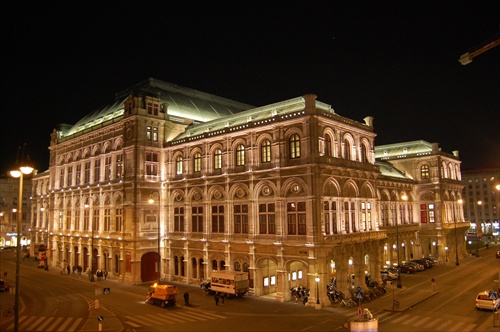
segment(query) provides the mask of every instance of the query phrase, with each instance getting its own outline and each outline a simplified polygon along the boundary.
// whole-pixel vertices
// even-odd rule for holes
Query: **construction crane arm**
[[[473,58],[495,47],[496,46],[500,45],[500,33],[497,33],[497,34],[483,42],[470,49],[470,50],[462,55],[461,56],[458,61],[463,65],[466,65],[472,62]]]

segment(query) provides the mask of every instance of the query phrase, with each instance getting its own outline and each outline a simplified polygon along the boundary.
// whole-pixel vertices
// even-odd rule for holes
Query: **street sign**
[[[104,317],[103,319],[103,316],[98,316],[97,319],[99,322],[103,321]]]
[[[104,288],[103,291],[104,296],[105,295],[109,295],[110,293],[110,288]]]
[[[359,306],[357,312],[358,317],[361,317],[363,313],[362,310],[361,306],[360,308]]]

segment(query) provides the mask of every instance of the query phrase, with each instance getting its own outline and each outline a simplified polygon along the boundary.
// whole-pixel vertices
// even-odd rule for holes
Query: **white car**
[[[476,307],[477,311],[482,309],[495,311],[499,309],[500,305],[500,295],[492,290],[489,291],[483,291],[478,294],[476,298]]]

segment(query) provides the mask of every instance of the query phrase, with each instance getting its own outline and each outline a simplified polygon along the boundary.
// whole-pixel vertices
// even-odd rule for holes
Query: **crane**
[[[500,32],[495,35],[491,37],[479,44],[475,46],[469,50],[465,53],[461,55],[458,61],[463,65],[466,65],[472,62],[473,58],[495,47],[496,46],[500,45]]]

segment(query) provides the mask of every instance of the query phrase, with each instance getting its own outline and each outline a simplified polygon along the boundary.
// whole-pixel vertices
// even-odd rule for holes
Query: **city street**
[[[176,307],[161,308],[144,303],[148,284],[133,286],[124,285],[112,280],[90,282],[86,276],[63,275],[57,270],[46,271],[36,268],[37,261],[22,261],[21,272],[21,294],[20,331],[97,331],[100,323],[102,331],[176,331],[180,329],[188,331],[349,331],[349,320],[357,318],[358,308],[344,308],[328,305],[319,310],[293,301],[280,303],[269,297],[246,297],[228,300],[216,306],[213,296],[206,296],[198,287],[179,284],[179,295]],[[455,267],[455,260],[452,256],[447,264],[440,264],[426,271],[409,275],[402,275],[402,288],[387,286],[387,295],[361,306],[369,309],[378,322],[378,331],[498,331],[493,322],[494,313],[475,310],[474,299],[479,291],[498,287],[498,274],[500,270],[500,259],[495,258],[496,245],[480,251],[480,257],[471,256],[461,260],[460,265]],[[15,252],[1,252],[1,273],[7,272],[7,280],[13,289],[15,277]],[[1,293],[0,304],[2,312],[15,301],[12,293]],[[2,319],[0,326],[1,331],[13,331],[13,316]],[[400,301],[401,306],[398,311],[391,308],[393,297]],[[185,307],[182,294],[187,291],[190,295],[190,305]],[[100,304],[95,308],[96,298]],[[104,290],[109,290],[109,294],[104,294]],[[431,278],[436,281],[433,287]]]

